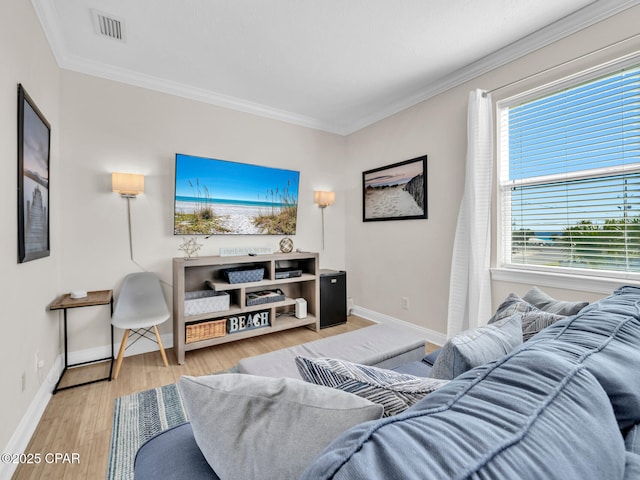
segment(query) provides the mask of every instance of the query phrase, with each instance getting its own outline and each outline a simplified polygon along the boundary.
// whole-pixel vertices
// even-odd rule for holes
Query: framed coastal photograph
[[[363,172],[363,221],[374,221],[424,219],[428,218],[427,211],[427,155]]]
[[[176,154],[175,172],[174,235],[296,235],[299,179],[300,172],[277,168],[181,154]]]
[[[50,148],[50,125],[20,83],[18,89],[18,262],[21,263],[48,256],[50,252],[49,225],[49,170]]]

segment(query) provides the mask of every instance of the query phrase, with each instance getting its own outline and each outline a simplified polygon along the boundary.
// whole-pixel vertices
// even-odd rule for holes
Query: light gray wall
[[[6,445],[26,411],[58,354],[59,342],[58,314],[49,313],[45,307],[57,296],[60,259],[60,244],[59,239],[61,215],[59,204],[60,193],[59,144],[60,135],[59,108],[60,73],[30,3],[22,0],[5,0],[0,3],[0,122],[0,157],[2,161],[2,173],[0,177],[0,222],[2,229],[0,237],[0,303],[2,310],[0,325],[3,346],[0,350],[0,377],[3,393],[0,402],[0,445]],[[50,175],[52,186],[50,199],[51,211],[51,256],[22,264],[17,264],[17,86],[20,82],[52,126]],[[35,367],[36,354],[46,363],[39,375]],[[26,380],[26,389],[22,391],[22,375]]]
[[[345,141],[343,137],[119,83],[63,70],[61,96],[62,152],[61,175],[70,185],[61,194],[60,207],[63,212],[60,223],[61,244],[61,289],[66,291],[78,288],[89,290],[113,288],[117,291],[125,274],[143,269],[157,273],[165,284],[165,295],[171,303],[171,258],[183,255],[177,248],[184,238],[173,236],[174,161],[176,152],[300,171],[299,208],[297,234],[293,238],[295,247],[307,251],[321,251],[321,211],[313,202],[313,191],[317,189],[336,190],[337,202],[326,210],[326,244],[321,256],[321,267],[340,268],[345,267],[344,187],[340,167],[344,163]],[[145,174],[145,193],[131,201],[132,235],[135,263],[130,260],[126,201],[111,191],[111,174],[115,171]],[[277,249],[281,236],[230,235],[196,239],[202,246],[199,255],[217,255],[220,247],[247,246],[265,246]],[[85,328],[84,323],[73,330],[76,349],[81,350],[108,344],[108,328]],[[74,311],[75,318],[98,323],[103,311]],[[162,333],[172,332],[171,321],[161,326]]]
[[[463,186],[465,149],[466,90],[456,89],[454,93],[439,96],[354,134],[348,138],[349,175],[352,181],[348,194],[347,227],[347,268],[349,275],[349,291],[356,305],[440,332],[445,332],[450,261],[458,206]],[[362,222],[362,171],[417,157],[427,154],[428,220]],[[409,310],[402,310],[401,297],[409,297]]]
[[[609,19],[450,90],[353,134],[348,137],[349,176],[352,181],[347,193],[347,269],[349,273],[349,291],[357,305],[446,334],[450,268],[456,222],[464,185],[466,145],[466,115],[468,92],[477,88],[490,90],[536,73],[637,34],[637,20],[640,16],[640,8],[636,7]],[[361,171],[428,154],[428,201],[429,219],[363,223],[361,207]],[[494,99],[499,99],[601,63],[640,48],[640,40],[611,49],[494,93]],[[493,282],[493,299],[494,307],[512,291],[523,292],[532,285],[507,282]],[[559,298],[595,300],[604,294],[572,291],[568,289],[552,289]],[[401,297],[409,297],[409,310],[402,310]]]

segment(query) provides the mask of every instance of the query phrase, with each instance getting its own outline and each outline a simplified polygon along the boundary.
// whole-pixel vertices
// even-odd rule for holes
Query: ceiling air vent
[[[124,41],[124,30],[122,21],[112,16],[100,12],[94,11],[94,21],[97,33],[102,36],[121,41]]]

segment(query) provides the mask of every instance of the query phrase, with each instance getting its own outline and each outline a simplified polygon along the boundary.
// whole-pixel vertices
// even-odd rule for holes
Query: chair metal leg
[[[153,326],[159,348],[165,367],[169,366],[161,338],[158,329],[156,325]]]
[[[126,329],[123,335],[117,359],[115,369],[113,376],[114,381],[118,377],[121,366],[123,359],[129,335],[130,329]]]

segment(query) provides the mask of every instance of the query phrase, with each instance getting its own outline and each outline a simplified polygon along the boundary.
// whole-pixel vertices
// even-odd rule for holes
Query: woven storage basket
[[[251,292],[247,293],[247,297],[246,302],[247,306],[251,306],[255,305],[275,302],[279,302],[285,300],[285,296],[281,289],[277,289],[275,290],[267,290],[255,292]]]
[[[263,280],[265,269],[262,267],[251,266],[249,267],[244,267],[230,268],[223,270],[223,275],[230,284],[257,282]]]
[[[230,298],[228,292],[217,292],[213,290],[205,290],[201,291],[197,291],[185,292],[184,311],[184,316],[190,316],[207,313],[229,310]]]
[[[226,334],[226,319],[216,320],[186,325],[185,343],[192,343],[198,341],[225,336]]]

